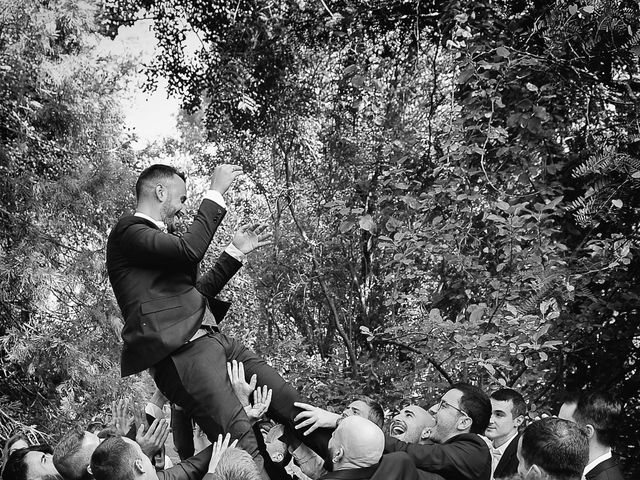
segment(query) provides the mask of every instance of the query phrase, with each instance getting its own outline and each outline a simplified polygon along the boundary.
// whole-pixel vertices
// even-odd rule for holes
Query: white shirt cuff
[[[236,246],[231,243],[226,247],[224,251],[226,253],[234,258],[240,262],[243,263],[246,257],[246,254],[239,250]]]
[[[221,193],[215,190],[208,189],[205,193],[203,198],[208,199],[216,203],[222,207],[226,209],[227,208],[226,203]]]

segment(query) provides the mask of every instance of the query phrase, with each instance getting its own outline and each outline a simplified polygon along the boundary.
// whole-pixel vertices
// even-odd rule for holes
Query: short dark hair
[[[609,447],[616,441],[618,426],[621,416],[622,406],[620,402],[610,394],[606,393],[593,392],[581,396],[578,401],[576,409],[573,416],[575,421],[583,426],[592,425],[596,433],[599,442]]]
[[[33,451],[47,453],[52,453],[51,445],[46,444],[42,444],[40,445],[35,445],[25,448],[16,450],[11,453],[3,466],[2,475],[2,480],[26,480],[28,473],[28,467],[25,461],[25,457],[28,453]],[[62,480],[62,477],[58,475],[46,475],[39,478],[42,480]]]
[[[535,464],[557,480],[580,480],[589,457],[589,447],[587,434],[583,428],[577,423],[554,417],[550,417],[533,422],[523,431],[522,438],[521,454],[526,464],[531,465]]]
[[[89,480],[91,476],[88,471],[87,468],[90,463],[91,455],[87,455],[81,448],[86,432],[82,427],[75,427],[66,434],[54,448],[53,459],[54,464],[59,473],[67,480]]]
[[[261,480],[261,475],[257,467],[250,454],[243,450],[235,448],[229,448],[223,452],[213,474],[212,480]]]
[[[581,395],[580,391],[577,391],[569,390],[567,391],[563,391],[559,396],[560,404],[577,404],[578,401]]]
[[[124,480],[133,480],[135,477],[133,467],[136,457],[134,447],[128,443],[121,437],[111,437],[104,440],[95,450],[91,458],[91,470],[96,480],[109,480],[113,479]]]
[[[363,396],[358,398],[368,406],[370,410],[367,418],[372,422],[382,429],[384,424],[384,411],[381,405],[370,397],[367,396]]]
[[[466,383],[457,383],[450,386],[450,389],[460,390],[463,394],[460,400],[460,408],[472,419],[472,425],[470,429],[470,433],[484,434],[490,420],[492,411],[490,400],[486,393],[477,387]]]
[[[491,394],[490,398],[499,401],[511,401],[513,406],[512,409],[512,416],[515,418],[519,416],[526,416],[527,412],[527,408],[526,403],[523,397],[520,393],[515,390],[508,388],[504,388],[496,391]]]
[[[171,179],[175,175],[179,176],[182,180],[186,182],[186,176],[175,168],[169,165],[155,164],[148,167],[141,172],[136,183],[136,198],[139,200],[142,195],[144,190],[150,188],[155,188],[157,182],[161,180],[166,180]]]

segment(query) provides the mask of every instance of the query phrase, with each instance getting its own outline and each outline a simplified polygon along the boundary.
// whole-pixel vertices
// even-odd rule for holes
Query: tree
[[[127,164],[132,159],[118,106],[118,95],[131,65],[115,58],[101,57],[96,50],[95,4],[60,1],[48,2],[2,2],[0,22],[0,129],[0,162],[1,174],[0,213],[0,366],[0,438],[7,438],[13,429],[32,425],[31,432],[49,440],[72,422],[89,419],[109,404],[115,391],[123,394],[126,385],[140,391],[144,382],[119,380],[117,359],[119,327],[104,267],[104,247],[107,230],[133,196],[125,188],[132,180]]]

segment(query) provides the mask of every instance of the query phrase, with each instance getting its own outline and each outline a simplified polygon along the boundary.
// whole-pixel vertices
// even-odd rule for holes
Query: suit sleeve
[[[223,252],[214,266],[204,274],[197,279],[196,286],[197,290],[203,295],[207,297],[210,302],[219,294],[226,284],[241,267],[242,263],[227,253]]]
[[[142,222],[129,225],[121,232],[120,239],[123,249],[136,265],[143,266],[155,266],[161,263],[165,265],[182,265],[186,263],[197,264],[202,260],[217,229],[226,213],[225,209],[210,200],[204,199],[194,219],[187,232],[180,237],[164,233]]]
[[[212,451],[212,446],[210,446],[194,456],[189,458],[166,470],[157,472],[158,478],[160,480],[201,480],[207,473]]]
[[[412,458],[417,468],[445,476],[453,471],[466,472],[469,474],[469,478],[473,478],[478,475],[476,463],[479,452],[477,446],[470,442],[466,441],[462,441],[445,444],[430,443],[425,445],[411,444],[398,440],[386,434],[385,437],[385,452],[404,451]]]

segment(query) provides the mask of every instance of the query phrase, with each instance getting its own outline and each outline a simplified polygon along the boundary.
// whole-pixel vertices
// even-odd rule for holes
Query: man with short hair
[[[321,478],[325,480],[343,479],[348,478],[369,479],[375,471],[382,456],[384,448],[384,433],[374,424],[365,418],[357,416],[350,416],[341,420],[338,426],[334,431],[329,442],[328,451],[327,466],[329,471]]]
[[[532,423],[524,431],[519,440],[517,456],[519,460],[518,472],[525,478],[529,475],[546,480],[580,480],[588,459],[588,439],[584,430],[574,422],[558,418],[546,418]]]
[[[342,414],[343,417],[355,415],[366,418],[375,424],[382,430],[384,423],[384,411],[381,405],[370,397],[368,396],[361,396],[349,404]]]
[[[204,480],[260,480],[261,476],[251,456],[245,451],[234,447],[226,450],[221,454],[220,459],[213,473],[209,473],[205,475]]]
[[[434,442],[423,445],[409,444],[386,434],[385,441],[385,452],[403,451],[407,452],[419,470],[442,476],[446,480],[489,480],[491,476],[491,457],[487,443],[478,436],[486,430],[491,413],[491,404],[486,394],[476,387],[466,383],[458,383],[451,386],[438,403],[431,408],[435,419],[435,425],[432,429],[430,439]]]
[[[301,429],[308,427],[304,432],[305,436],[319,428],[336,428],[340,420],[349,416],[354,415],[360,416],[369,420],[382,429],[384,422],[384,412],[380,404],[366,396],[362,396],[353,401],[343,410],[342,414],[335,413],[303,402],[296,402],[294,405],[302,410],[295,418],[296,423],[296,429]]]
[[[92,477],[90,469],[90,461],[93,453],[103,440],[93,433],[76,427],[66,434],[55,447],[53,454],[53,463],[60,474],[67,480],[90,480]],[[163,446],[169,435],[169,422],[165,419],[156,419],[147,429],[141,424],[136,433],[136,440],[140,445],[144,453],[151,458]]]
[[[519,427],[523,424],[527,411],[526,404],[521,394],[513,389],[505,388],[498,390],[491,394],[490,398],[492,409],[489,425],[484,434],[492,443],[493,478],[509,477],[517,473],[518,468],[517,449]]]
[[[621,403],[611,395],[606,393],[592,393],[582,395],[578,401],[572,418],[586,430],[589,441],[589,462],[584,469],[583,476],[588,480],[624,480],[616,459],[612,455],[612,446],[616,439],[622,408]]]
[[[201,480],[206,473],[213,473],[211,462],[213,445],[208,447],[197,455],[179,463],[167,470],[157,471],[147,456],[136,442],[126,437],[111,437],[104,440],[95,450],[91,458],[90,468],[95,480]]]
[[[411,444],[424,444],[429,442],[431,431],[435,424],[435,419],[427,410],[417,405],[413,404],[403,408],[392,420],[389,426],[389,435],[401,441]]]
[[[329,470],[320,479],[325,480],[418,480],[418,471],[409,456],[404,452],[396,452],[383,455],[385,441],[383,432],[372,422],[365,418],[357,416],[351,416],[341,420],[333,434],[329,443],[329,456],[326,463]],[[440,480],[435,477],[430,477],[429,480]]]
[[[300,399],[299,392],[289,384],[269,365],[239,342],[221,333],[218,325],[230,305],[215,298],[226,283],[241,266],[245,255],[268,242],[264,227],[241,227],[209,273],[198,278],[198,268],[226,212],[223,195],[243,170],[240,166],[222,165],[215,168],[209,189],[205,194],[194,220],[184,234],[177,236],[164,232],[173,230],[174,219],[182,215],[186,198],[185,176],[172,167],[154,164],[141,173],[136,184],[137,205],[135,214],[122,217],[111,231],[107,244],[107,269],[112,287],[125,321],[122,335],[124,342],[121,363],[122,376],[126,376],[148,369],[160,391],[172,402],[182,407],[188,417],[194,419],[211,440],[221,431],[228,432],[238,440],[238,446],[248,451],[264,475],[264,466],[251,424],[227,377],[225,366],[231,360],[244,361],[248,376],[255,374],[275,393],[268,415],[293,429],[293,418],[297,412],[292,403]],[[330,432],[319,430],[303,440],[320,455],[325,455]]]
[[[56,469],[53,463],[52,449],[50,445],[43,444],[41,445],[35,445],[13,451],[6,461],[2,474],[2,480],[62,480],[62,478]]]
[[[562,401],[558,414],[558,418],[566,420],[573,421],[573,416],[580,396],[580,392],[568,391],[563,394],[561,399]]]

